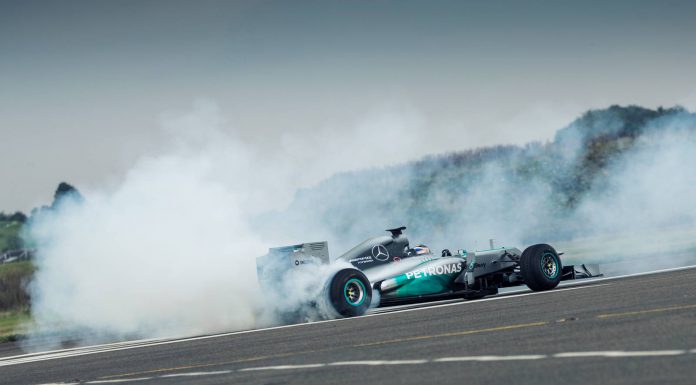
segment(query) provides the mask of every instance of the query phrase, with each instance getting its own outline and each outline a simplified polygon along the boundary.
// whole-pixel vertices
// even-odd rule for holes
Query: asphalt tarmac
[[[560,287],[552,291],[536,293],[525,291],[473,301],[451,301],[382,310],[362,317],[178,340],[139,341],[20,356],[10,346],[0,350],[0,384],[96,383],[155,384],[417,384],[658,384],[696,384],[696,268],[673,271],[614,279],[587,280],[580,285]]]

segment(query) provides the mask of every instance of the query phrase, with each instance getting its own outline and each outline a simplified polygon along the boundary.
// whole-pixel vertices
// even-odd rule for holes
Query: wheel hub
[[[344,295],[347,302],[349,304],[352,306],[360,306],[364,302],[365,298],[365,288],[363,284],[360,280],[354,278],[349,280],[344,287]]]
[[[557,277],[558,271],[558,264],[556,258],[550,253],[545,253],[541,259],[541,265],[542,271],[546,277],[552,279]]]

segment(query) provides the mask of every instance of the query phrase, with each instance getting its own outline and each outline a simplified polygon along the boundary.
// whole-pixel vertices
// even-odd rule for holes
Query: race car
[[[547,244],[536,244],[521,250],[514,247],[493,248],[493,240],[488,250],[468,251],[459,248],[454,254],[445,248],[439,255],[434,255],[424,243],[411,248],[408,239],[403,233],[405,226],[386,230],[390,234],[367,239],[332,261],[329,257],[328,242],[305,243],[269,249],[269,253],[257,259],[257,273],[262,286],[272,289],[274,280],[291,273],[295,269],[330,264],[338,267],[325,281],[323,292],[331,306],[339,316],[350,317],[362,315],[371,307],[375,307],[452,298],[461,298],[472,300],[496,294],[500,288],[525,285],[535,292],[553,289],[563,280],[586,278],[601,276],[598,264],[588,264],[563,266],[559,255],[553,247]],[[373,298],[378,298],[379,303],[373,303]]]

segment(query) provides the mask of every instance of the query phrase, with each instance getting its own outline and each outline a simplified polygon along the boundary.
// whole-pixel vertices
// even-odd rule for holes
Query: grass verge
[[[0,312],[0,343],[15,341],[26,333],[26,326],[30,324],[31,320],[31,317],[28,310],[20,310],[18,311],[14,311]]]
[[[16,340],[26,333],[26,328],[30,323],[31,319],[29,310],[30,306],[30,300],[26,288],[33,275],[35,268],[31,262],[25,261],[0,265],[0,342],[6,342]]]

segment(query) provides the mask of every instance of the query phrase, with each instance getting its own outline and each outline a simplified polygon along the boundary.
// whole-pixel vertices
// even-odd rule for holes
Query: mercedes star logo
[[[379,244],[381,245],[377,245],[373,246],[372,251],[372,255],[376,260],[381,261],[385,261],[389,258],[389,254],[387,248],[383,245]]]

